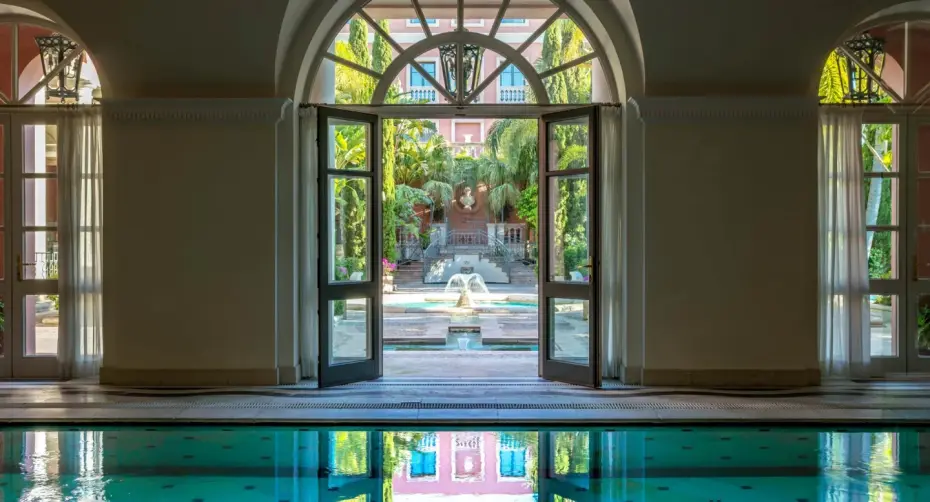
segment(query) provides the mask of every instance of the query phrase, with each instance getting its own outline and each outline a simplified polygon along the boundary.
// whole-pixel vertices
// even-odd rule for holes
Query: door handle
[[[17,264],[17,281],[23,281],[23,274],[24,266],[35,266],[37,263],[23,263],[21,254],[17,254],[16,260]]]

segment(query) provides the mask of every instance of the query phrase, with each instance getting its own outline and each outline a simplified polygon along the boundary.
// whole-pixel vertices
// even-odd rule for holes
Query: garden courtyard
[[[401,290],[383,295],[383,313],[384,377],[463,378],[522,378],[538,376],[538,358],[539,326],[536,288],[532,286],[490,285],[488,294],[473,295],[473,308],[456,308],[457,294],[443,292],[444,288],[423,286],[411,291]],[[585,359],[588,354],[588,327],[582,303],[567,301],[558,305],[554,317],[554,354],[560,358]],[[365,304],[349,301],[344,316],[334,320],[334,354],[350,359],[363,356],[366,348]]]

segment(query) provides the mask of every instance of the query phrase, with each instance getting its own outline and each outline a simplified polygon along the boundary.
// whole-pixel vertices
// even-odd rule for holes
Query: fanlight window
[[[859,104],[898,103],[921,104],[930,99],[930,73],[925,70],[926,54],[930,53],[930,22],[917,20],[878,26],[866,30],[847,40],[828,55],[820,80],[819,95],[823,104]]]
[[[534,8],[537,18],[525,18],[526,8],[507,15],[515,8],[505,1],[502,7],[466,13],[461,0],[458,8],[423,6],[421,0],[410,0],[409,6],[399,2],[384,3],[374,0],[355,15],[339,33],[320,71],[335,71],[335,78],[319,78],[316,82],[327,82],[333,87],[320,92],[324,102],[342,104],[443,104],[498,103],[583,104],[592,102],[593,73],[601,71],[598,55],[582,30],[560,7]],[[516,72],[523,78],[509,80],[510,85],[502,86],[501,74]],[[507,22],[518,18],[520,23]]]
[[[49,27],[20,23],[4,23],[0,19],[0,47],[0,63],[0,105],[53,104],[91,104],[101,98],[100,80],[96,69],[83,47],[66,36]]]

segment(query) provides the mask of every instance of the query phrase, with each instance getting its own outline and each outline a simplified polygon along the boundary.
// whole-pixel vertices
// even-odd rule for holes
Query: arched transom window
[[[87,104],[92,104],[101,97],[100,79],[95,66],[82,46],[57,30],[54,25],[37,19],[34,23],[18,22],[24,16],[8,17],[0,16],[0,105]]]
[[[820,79],[819,93],[822,104],[863,104],[888,103],[921,104],[930,99],[930,20],[899,21],[867,27],[841,44],[829,54]]]
[[[422,5],[420,0],[372,0],[346,22],[325,56],[335,77],[319,79],[317,85],[328,86],[322,93],[325,102],[341,104],[447,104],[464,105],[479,103],[522,104],[580,104],[591,103],[599,85],[603,85],[604,102],[613,98],[603,81],[598,50],[570,16],[566,6],[546,0],[525,0],[470,7],[462,0]]]

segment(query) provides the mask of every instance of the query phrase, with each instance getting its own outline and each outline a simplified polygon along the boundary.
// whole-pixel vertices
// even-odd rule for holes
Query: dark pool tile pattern
[[[930,456],[917,446],[930,443],[930,435],[913,429],[855,430],[716,428],[655,428],[552,430],[343,430],[272,427],[204,428],[99,428],[87,429],[1,429],[0,500],[44,500],[41,494],[60,493],[64,499],[143,502],[159,500],[200,501],[380,500],[388,476],[395,501],[411,494],[472,497],[497,494],[526,496],[515,500],[562,500],[653,502],[703,501],[752,502],[763,500],[853,502],[881,493],[885,500],[930,500]],[[455,494],[437,491],[442,486],[455,486]],[[419,477],[436,483],[411,482]]]

